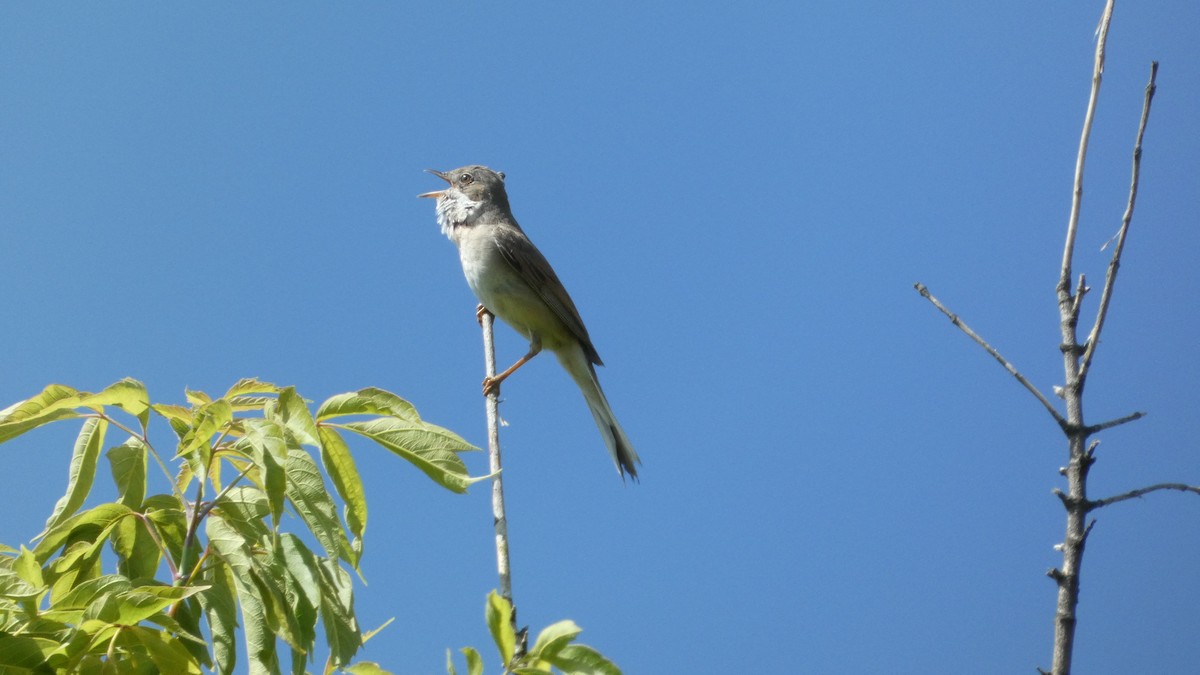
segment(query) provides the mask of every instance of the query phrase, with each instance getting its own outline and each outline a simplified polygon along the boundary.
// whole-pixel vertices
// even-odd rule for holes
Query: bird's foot
[[[478,323],[482,327],[483,322],[483,318],[485,314],[492,314],[483,304],[478,304],[476,310],[475,315]]]
[[[499,395],[500,385],[502,381],[502,378],[485,377],[482,386],[483,395],[486,397],[493,394]]]

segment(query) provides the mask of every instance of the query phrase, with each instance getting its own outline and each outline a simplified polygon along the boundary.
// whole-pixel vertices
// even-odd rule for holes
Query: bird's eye
[[[473,176],[469,173],[462,173],[459,178],[459,182],[463,185],[467,185],[473,182]]]

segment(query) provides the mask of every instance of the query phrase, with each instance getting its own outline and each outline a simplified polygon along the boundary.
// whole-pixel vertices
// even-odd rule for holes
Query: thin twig
[[[1147,414],[1140,411],[1119,418],[1107,421],[1087,428],[1087,434],[1091,434],[1118,426],[1143,418]]]
[[[1075,169],[1072,202],[1059,282],[1060,305],[1069,292],[1070,287],[1073,251],[1077,232],[1082,198],[1084,166],[1105,62],[1105,47],[1114,3],[1110,0],[1107,4],[1099,24],[1097,48],[1095,57],[1092,83]]]
[[[917,282],[914,286],[919,293],[928,300],[947,317],[950,321],[990,354],[1031,393],[1037,398],[1060,426],[1065,428],[1067,423],[1063,417],[1054,407],[1051,402],[1006,359],[994,348],[978,335],[955,314],[949,310],[936,299],[923,284]]]
[[[486,404],[488,431],[489,468],[492,477],[492,504],[495,533],[497,564],[501,596],[507,600],[512,608],[510,623],[517,636],[517,657],[525,653],[525,632],[517,628],[516,609],[512,594],[506,511],[504,501],[503,478],[499,432],[500,422],[498,389],[493,389],[486,397]],[[488,378],[494,378],[497,372],[494,344],[494,317],[489,311],[483,310],[478,314],[482,330],[485,356],[485,373]]]
[[[1162,490],[1175,490],[1185,492],[1191,492],[1200,495],[1200,486],[1195,486],[1179,483],[1162,483],[1130,491],[1119,495],[1090,502],[1089,507],[1092,509],[1100,508],[1112,504],[1131,499],[1140,497],[1151,492]]]
[[[1143,107],[1133,153],[1130,190],[1128,200],[1114,250],[1108,268],[1095,323],[1087,340],[1080,370],[1080,380],[1086,377],[1105,321],[1127,234],[1133,213],[1138,189],[1143,140],[1152,101],[1156,88],[1157,60],[1151,63],[1150,79],[1146,87]]]

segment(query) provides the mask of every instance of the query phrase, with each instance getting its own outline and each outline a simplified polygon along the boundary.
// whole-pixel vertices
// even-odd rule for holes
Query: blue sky
[[[6,329],[0,335],[0,408],[58,382],[93,391],[127,375],[145,381],[155,399],[182,403],[184,387],[220,392],[242,376],[294,385],[311,400],[370,385],[407,396],[426,418],[484,443],[479,334],[453,246],[438,232],[431,202],[414,197],[441,184],[421,170],[482,163],[506,172],[514,213],[572,292],[606,365],[599,377],[644,462],[641,485],[622,486],[581,399],[552,358],[539,358],[504,385],[505,455],[515,597],[522,622],[538,627],[568,616],[628,673],[830,672],[1013,673],[1049,666],[1054,588],[1043,572],[1055,565],[1065,517],[1052,491],[1066,448],[1057,427],[1028,394],[911,289],[920,280],[1047,391],[1062,380],[1054,290],[1101,3],[532,3],[520,5],[367,2],[350,4],[6,4],[0,11],[0,276]],[[1089,423],[1144,409],[1144,421],[1104,433],[1091,485],[1095,498],[1162,481],[1200,482],[1195,436],[1200,229],[1200,4],[1176,0],[1118,5],[1087,175],[1076,266],[1098,290],[1127,195],[1130,154],[1151,59],[1161,61],[1137,208],[1112,310],[1087,393]],[[445,647],[487,646],[482,603],[495,582],[488,489],[451,496],[385,451],[356,445],[371,511],[358,613],[366,627],[397,619],[362,655],[401,673],[442,673]],[[1200,498],[1162,493],[1100,511],[1086,555],[1075,667],[1087,673],[1183,672],[1199,661]],[[73,426],[32,433],[1,448],[0,540],[13,546],[35,535],[64,489]],[[502,327],[499,361],[515,360],[527,346]]]

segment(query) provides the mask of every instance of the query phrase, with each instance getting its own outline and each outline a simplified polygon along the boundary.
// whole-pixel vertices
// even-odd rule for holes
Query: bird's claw
[[[476,310],[475,315],[478,323],[482,328],[483,322],[483,318],[485,314],[491,314],[489,310],[482,304],[478,304]]]
[[[501,381],[499,379],[495,379],[491,377],[484,377],[482,388],[484,397],[494,394],[498,395]]]

